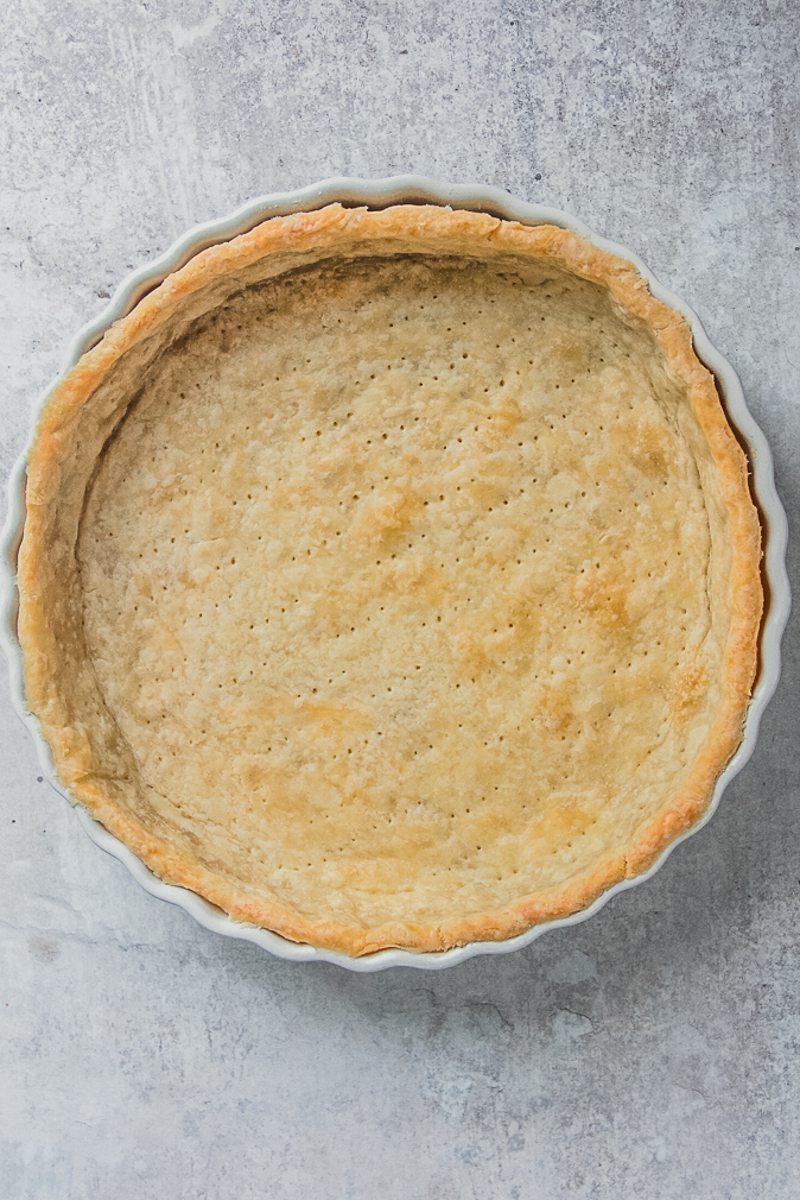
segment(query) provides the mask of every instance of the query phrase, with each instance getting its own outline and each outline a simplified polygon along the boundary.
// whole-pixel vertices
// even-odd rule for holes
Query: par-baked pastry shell
[[[59,776],[86,807],[163,878],[196,890],[239,919],[279,930],[284,936],[355,954],[368,954],[389,944],[430,951],[473,940],[506,939],[536,924],[581,910],[618,881],[641,873],[663,848],[698,820],[709,803],[715,783],[739,743],[755,668],[761,605],[758,520],[748,490],[745,459],[721,407],[711,375],[696,358],[685,320],[653,298],[636,270],[584,240],[556,227],[525,227],[470,213],[400,207],[382,213],[334,209],[267,222],[238,240],[198,255],[145,299],[68,375],[48,402],[30,458],[25,535],[20,561],[22,603],[21,638],[25,649],[28,698],[53,749]],[[546,260],[608,290],[618,308],[649,327],[672,376],[684,387],[707,444],[724,503],[724,525],[731,556],[729,575],[731,618],[724,658],[724,681],[712,726],[678,794],[631,839],[580,877],[503,905],[429,924],[400,919],[371,926],[305,917],[274,900],[241,895],[213,875],[197,856],[175,853],[115,798],[87,748],[89,741],[53,697],[54,676],[64,652],[63,628],[54,627],[54,584],[60,540],[53,541],[53,512],[63,506],[63,477],[70,460],[70,425],[122,357],[149,336],[192,297],[269,256],[351,254],[354,245],[365,247],[371,240],[380,254],[388,243],[394,252],[473,257],[481,245],[491,245],[491,253]]]

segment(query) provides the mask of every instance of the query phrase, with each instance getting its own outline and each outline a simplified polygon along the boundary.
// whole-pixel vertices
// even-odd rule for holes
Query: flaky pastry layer
[[[120,320],[59,384],[44,410],[30,458],[19,579],[27,696],[68,791],[162,878],[193,889],[238,919],[357,956],[391,945],[431,951],[478,939],[501,939],[584,907],[619,879],[639,873],[707,808],[716,780],[738,744],[755,671],[761,607],[760,534],[743,455],[683,318],[653,298],[636,269],[570,233],[436,207],[399,206],[378,212],[336,206],[274,220],[192,259]]]

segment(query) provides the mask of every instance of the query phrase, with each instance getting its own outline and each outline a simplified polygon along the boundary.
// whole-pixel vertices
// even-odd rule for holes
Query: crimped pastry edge
[[[515,254],[549,259],[584,278],[605,285],[619,305],[649,325],[672,372],[684,383],[722,485],[732,554],[728,592],[735,598],[724,664],[726,684],[723,705],[683,788],[620,855],[600,862],[591,873],[501,908],[459,918],[435,928],[400,922],[371,928],[314,920],[271,900],[254,902],[185,854],[175,854],[119,806],[72,761],[70,740],[64,730],[40,717],[43,733],[51,748],[57,775],[81,804],[164,881],[192,889],[236,919],[275,931],[285,938],[360,956],[391,946],[434,952],[473,941],[499,941],[581,910],[619,881],[642,874],[669,844],[697,822],[709,805],[716,781],[740,742],[755,671],[763,600],[760,576],[760,525],[748,488],[747,461],[727,419],[712,376],[695,355],[689,326],[681,315],[652,296],[637,268],[576,234],[552,225],[533,226],[439,206],[398,205],[379,211],[331,204],[318,211],[268,219],[247,233],[200,253],[143,299],[61,380],[42,412],[28,463],[27,514],[19,561],[20,623],[27,699],[32,712],[42,711],[50,683],[46,599],[37,593],[37,563],[46,549],[44,507],[57,498],[60,463],[68,452],[61,431],[122,354],[153,332],[185,299],[209,283],[287,246],[308,251],[325,248],[345,233],[348,239],[442,239],[452,253],[466,253],[480,241],[490,241]]]

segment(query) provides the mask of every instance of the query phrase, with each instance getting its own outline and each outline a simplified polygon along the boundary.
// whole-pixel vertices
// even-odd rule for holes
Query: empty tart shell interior
[[[639,873],[706,810],[718,777],[739,743],[755,670],[761,606],[759,525],[742,452],[683,318],[653,298],[636,269],[561,228],[520,224],[434,206],[395,206],[380,212],[336,206],[266,221],[249,233],[199,254],[142,300],[63,378],[45,407],[30,456],[19,580],[26,691],[67,790],[162,879],[191,888],[233,916],[294,939],[359,955],[391,945],[431,951],[478,939],[502,939],[583,907],[621,878]]]

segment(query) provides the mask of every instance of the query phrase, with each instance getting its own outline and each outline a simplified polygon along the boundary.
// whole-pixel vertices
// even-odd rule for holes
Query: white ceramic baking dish
[[[370,972],[401,965],[436,970],[481,954],[504,954],[527,945],[547,931],[577,924],[596,913],[612,896],[653,876],[677,845],[708,822],[716,809],[726,786],[751,757],[764,708],[776,688],[780,671],[780,642],[791,604],[785,561],[787,519],[775,489],[771,454],[765,438],[746,406],[738,378],[729,363],[712,346],[694,312],[658,282],[636,256],[623,247],[596,236],[582,222],[559,210],[523,202],[500,190],[473,184],[449,184],[418,176],[403,176],[377,180],[334,178],[291,192],[269,194],[249,202],[231,215],[193,228],[160,258],[127,276],[101,314],[81,330],[68,352],[65,371],[102,338],[103,333],[161,281],[203,249],[243,233],[270,216],[318,208],[333,201],[377,208],[400,202],[424,202],[482,211],[531,224],[550,223],[575,231],[602,249],[634,262],[660,300],[684,314],[692,328],[697,353],[716,376],[729,415],[747,449],[752,471],[752,489],[762,515],[765,544],[764,567],[767,602],[761,637],[759,674],[748,712],[742,744],[720,778],[705,817],[669,846],[644,875],[618,883],[584,910],[566,918],[542,924],[506,941],[473,943],[439,953],[421,954],[393,948],[357,959],[333,951],[292,943],[271,932],[236,922],[196,894],[158,879],[123,845],[78,805],[75,813],[94,842],[125,864],[136,880],[153,895],[182,907],[204,926],[220,934],[253,942],[279,957],[297,962],[328,961],[357,972]],[[43,773],[56,790],[65,795],[54,773],[51,757],[36,720],[26,709],[20,648],[17,636],[16,560],[25,520],[26,450],[18,460],[9,481],[7,518],[0,545],[0,636],[8,658],[14,705],[36,743]],[[33,414],[36,419],[45,394]]]

